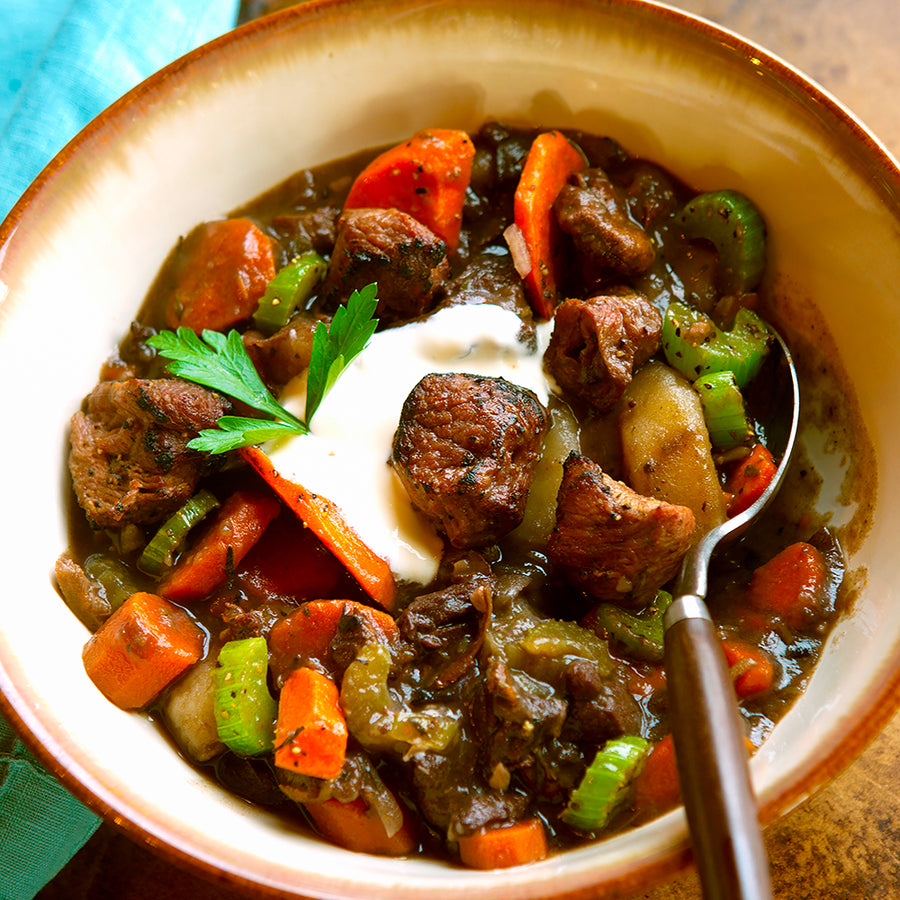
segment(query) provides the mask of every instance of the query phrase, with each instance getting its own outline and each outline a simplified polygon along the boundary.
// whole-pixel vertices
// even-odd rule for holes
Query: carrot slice
[[[389,836],[378,814],[361,797],[352,801],[342,802],[332,798],[320,803],[308,803],[304,807],[323,836],[334,843],[353,851],[392,856],[403,856],[413,852],[417,845],[414,823],[408,809],[401,804],[403,815],[403,824],[395,834]]]
[[[275,744],[274,761],[276,766],[304,775],[325,779],[335,779],[344,765],[348,736],[347,724],[340,706],[338,688],[328,676],[308,667],[294,669],[283,686],[279,699]]]
[[[674,743],[672,735],[668,734],[654,745],[646,759],[643,768],[635,780],[635,811],[641,821],[645,821],[656,816],[680,803],[681,797],[676,763]]]
[[[175,286],[166,306],[165,317],[167,326],[172,329],[184,326],[199,332],[206,328],[221,332],[249,318],[255,311],[268,283],[277,274],[272,241],[250,219],[234,218],[202,224],[188,236],[180,249],[175,271]]]
[[[226,580],[229,565],[236,567],[259,539],[268,525],[278,514],[281,508],[277,499],[269,495],[250,491],[236,491],[223,503],[215,519],[190,550],[181,556],[175,566],[158,587],[163,596],[178,601],[193,601],[208,595]]]
[[[297,610],[275,624],[270,631],[268,640],[272,668],[276,673],[290,670],[315,660],[327,668],[330,644],[341,626],[342,620],[346,623],[353,619],[374,639],[390,645],[396,645],[400,639],[395,620],[387,613],[352,600],[320,600],[306,602]]]
[[[154,594],[139,592],[132,595],[98,630],[83,647],[82,658],[86,673],[107,699],[122,709],[134,709],[146,706],[171,682],[203,656],[206,635],[185,611]]]
[[[581,152],[560,132],[553,131],[539,134],[532,143],[514,197],[514,221],[520,232],[530,255],[531,267],[524,279],[525,293],[535,313],[543,319],[551,318],[558,301],[558,287],[561,265],[562,242],[560,230],[552,211],[554,201],[570,175],[584,168],[587,163]]]
[[[385,609],[392,610],[395,599],[395,582],[389,565],[386,560],[374,553],[345,522],[339,508],[327,498],[314,494],[279,474],[267,455],[259,447],[244,447],[241,451],[244,457],[292,510],[297,514],[347,568],[369,595]]]
[[[733,680],[736,693],[739,698],[744,699],[766,693],[771,690],[774,679],[774,668],[771,658],[760,648],[736,638],[729,638],[722,641],[723,650],[729,670],[738,665],[738,671],[733,673]]]
[[[372,208],[396,208],[410,215],[429,228],[444,241],[451,253],[458,247],[465,198],[470,179],[475,150],[472,141],[464,131],[447,129],[433,129],[423,131],[379,155],[356,177],[345,202],[345,209]]]
[[[827,568],[821,552],[809,543],[797,542],[787,547],[755,571],[748,586],[747,593],[748,603],[757,610],[778,615],[792,628],[798,629],[817,621],[822,613],[821,605],[826,592]]]
[[[471,868],[484,869],[506,868],[540,860],[546,857],[548,851],[545,828],[542,821],[538,817],[508,825],[483,829],[459,838],[459,849],[462,862]]]
[[[774,476],[777,468],[772,455],[763,444],[757,443],[752,448],[749,455],[735,467],[726,479],[725,491],[733,496],[727,510],[729,516],[734,516],[745,510],[760,497]]]

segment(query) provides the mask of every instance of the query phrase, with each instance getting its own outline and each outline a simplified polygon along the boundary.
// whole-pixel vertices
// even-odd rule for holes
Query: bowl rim
[[[313,23],[318,17],[379,6],[377,0],[310,0],[244,24],[184,55],[150,76],[98,114],[52,158],[20,197],[0,225],[0,264],[21,222],[37,211],[87,141],[127,120],[136,105],[166,96],[167,90],[190,72],[238,45],[297,23]],[[148,846],[167,860],[207,878],[256,895],[294,897],[298,895],[243,872],[225,870],[159,834],[137,808],[105,800],[103,789],[38,717],[29,704],[28,695],[13,683],[0,659],[0,710],[40,763],[79,800],[135,842]],[[900,166],[886,146],[839,100],[803,72],[759,44],[701,16],[652,0],[576,0],[564,3],[571,8],[586,5],[642,9],[649,8],[703,40],[719,42],[731,53],[747,55],[770,77],[814,97],[820,118],[846,134],[885,189],[900,197]],[[799,779],[759,806],[759,820],[765,825],[788,813],[856,759],[900,708],[900,665],[884,678],[879,690],[873,693],[854,728]],[[663,882],[688,868],[692,861],[684,827],[685,839],[666,856],[638,866],[635,870],[603,882],[603,886],[625,892]],[[504,0],[469,0],[470,6],[505,6]],[[429,0],[428,6],[458,7],[458,0]],[[563,886],[555,896],[571,898],[588,896],[587,892],[567,892]],[[549,0],[526,0],[526,5],[547,6]],[[408,6],[420,6],[425,0],[398,0]]]

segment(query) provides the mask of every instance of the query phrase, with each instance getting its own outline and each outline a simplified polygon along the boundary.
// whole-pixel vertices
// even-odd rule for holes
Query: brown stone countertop
[[[875,741],[844,773],[790,815],[766,829],[765,837],[771,863],[775,898],[797,900],[836,898],[843,900],[887,900],[900,897],[900,719],[897,715]],[[814,79],[853,112],[896,155],[900,155],[900,6],[893,0],[684,0],[670,4],[718,23],[758,43]],[[240,900],[241,896],[174,868],[117,833],[111,826],[103,825],[63,872],[37,896],[41,900]],[[697,900],[701,896],[697,877],[691,872],[634,900]],[[244,0],[244,8],[256,12],[289,4],[283,0]]]

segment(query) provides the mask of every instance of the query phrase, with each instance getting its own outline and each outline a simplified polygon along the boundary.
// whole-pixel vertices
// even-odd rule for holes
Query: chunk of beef
[[[535,763],[535,755],[545,743],[559,739],[567,714],[566,700],[551,686],[509,666],[502,654],[491,654],[487,662],[480,696],[475,706],[473,718],[479,733],[483,764],[487,773],[493,773],[500,764],[511,772],[517,769],[531,769]]]
[[[325,257],[331,253],[336,237],[336,224],[340,214],[339,207],[326,206],[293,214],[281,214],[272,219],[271,225],[288,260],[310,250],[314,250]]]
[[[628,277],[635,277],[647,271],[654,261],[655,251],[651,240],[640,226],[629,217],[626,204],[616,188],[601,169],[587,169],[572,176],[569,183],[563,186],[554,203],[553,209],[561,229],[571,237],[577,253],[595,267],[602,270],[610,270]]]
[[[501,379],[461,374],[432,374],[424,377],[406,399],[393,443],[392,465],[414,503],[458,549],[491,544],[520,523],[548,422],[548,413],[532,392]]]
[[[525,817],[529,799],[523,794],[490,791],[486,792],[469,793],[465,804],[458,809],[451,818],[447,833],[455,839],[492,826],[511,824]]]
[[[484,639],[491,612],[492,596],[489,579],[476,575],[461,580],[443,589],[420,596],[411,602],[396,620],[401,635],[410,646],[415,657],[424,668],[423,683],[440,688],[456,682],[474,666]]]
[[[691,544],[695,523],[691,509],[640,495],[626,485],[611,478],[594,461],[572,453],[566,461],[557,503],[556,524],[548,542],[547,552],[553,562],[562,567],[571,581],[597,598],[633,605],[647,602],[677,571],[683,556]]]
[[[172,513],[192,495],[205,466],[205,457],[187,448],[187,444],[201,429],[213,427],[218,419],[230,410],[230,404],[221,396],[196,385],[176,379],[133,379],[119,382],[100,382],[88,397],[84,409],[72,416],[69,466],[77,498],[91,525],[99,528],[160,521]]]
[[[594,297],[587,300],[568,299],[557,308],[554,318],[554,329],[544,358],[546,367],[563,389],[583,399],[601,412],[609,411],[620,398],[636,370],[654,355],[659,346],[663,319],[657,309],[641,296],[631,291]]]
[[[468,304],[490,303],[516,313],[523,320],[523,338],[534,341],[533,317],[531,307],[525,296],[521,278],[517,275],[510,253],[497,254],[490,251],[475,256],[461,273],[444,286],[440,307]]]
[[[632,166],[626,177],[625,194],[632,217],[645,229],[653,229],[672,215],[680,207],[675,183],[670,175],[658,166],[640,160]]]
[[[475,775],[478,759],[478,743],[469,736],[455,742],[453,753],[438,753],[430,751],[417,753],[411,758],[413,784],[419,809],[432,827],[445,832],[454,817],[470,806],[472,793],[478,791],[479,782]]]
[[[363,208],[344,211],[338,223],[337,235],[322,295],[328,305],[336,306],[347,299],[351,292],[377,281],[379,302],[376,313],[383,322],[399,321],[420,316],[431,308],[438,288],[449,274],[446,245],[427,227],[400,210]]]
[[[256,331],[248,331],[243,336],[244,345],[256,369],[267,384],[281,386],[308,368],[311,356],[313,335],[316,327],[321,318],[310,313],[300,313],[274,334],[267,337]]]
[[[625,734],[641,734],[642,716],[640,706],[628,689],[623,673],[617,672],[611,677],[600,672],[598,666],[589,660],[575,659],[566,667],[566,691],[570,695],[569,710],[562,737],[577,742],[586,741],[600,745],[612,738]]]

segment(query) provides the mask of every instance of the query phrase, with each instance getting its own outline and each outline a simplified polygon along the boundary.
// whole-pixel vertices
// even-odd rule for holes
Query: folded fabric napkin
[[[18,198],[51,158],[95,115],[140,81],[189,50],[229,30],[237,21],[238,0],[2,0],[3,39],[0,43],[0,219],[4,218]],[[0,900],[30,900],[65,864],[96,829],[99,819],[70,796],[55,779],[42,770],[6,722],[0,717]]]
[[[238,0],[2,0],[3,39],[0,48],[0,104],[0,218],[5,216],[15,201],[54,154],[91,119],[131,87],[186,52],[232,28],[237,20]]]

